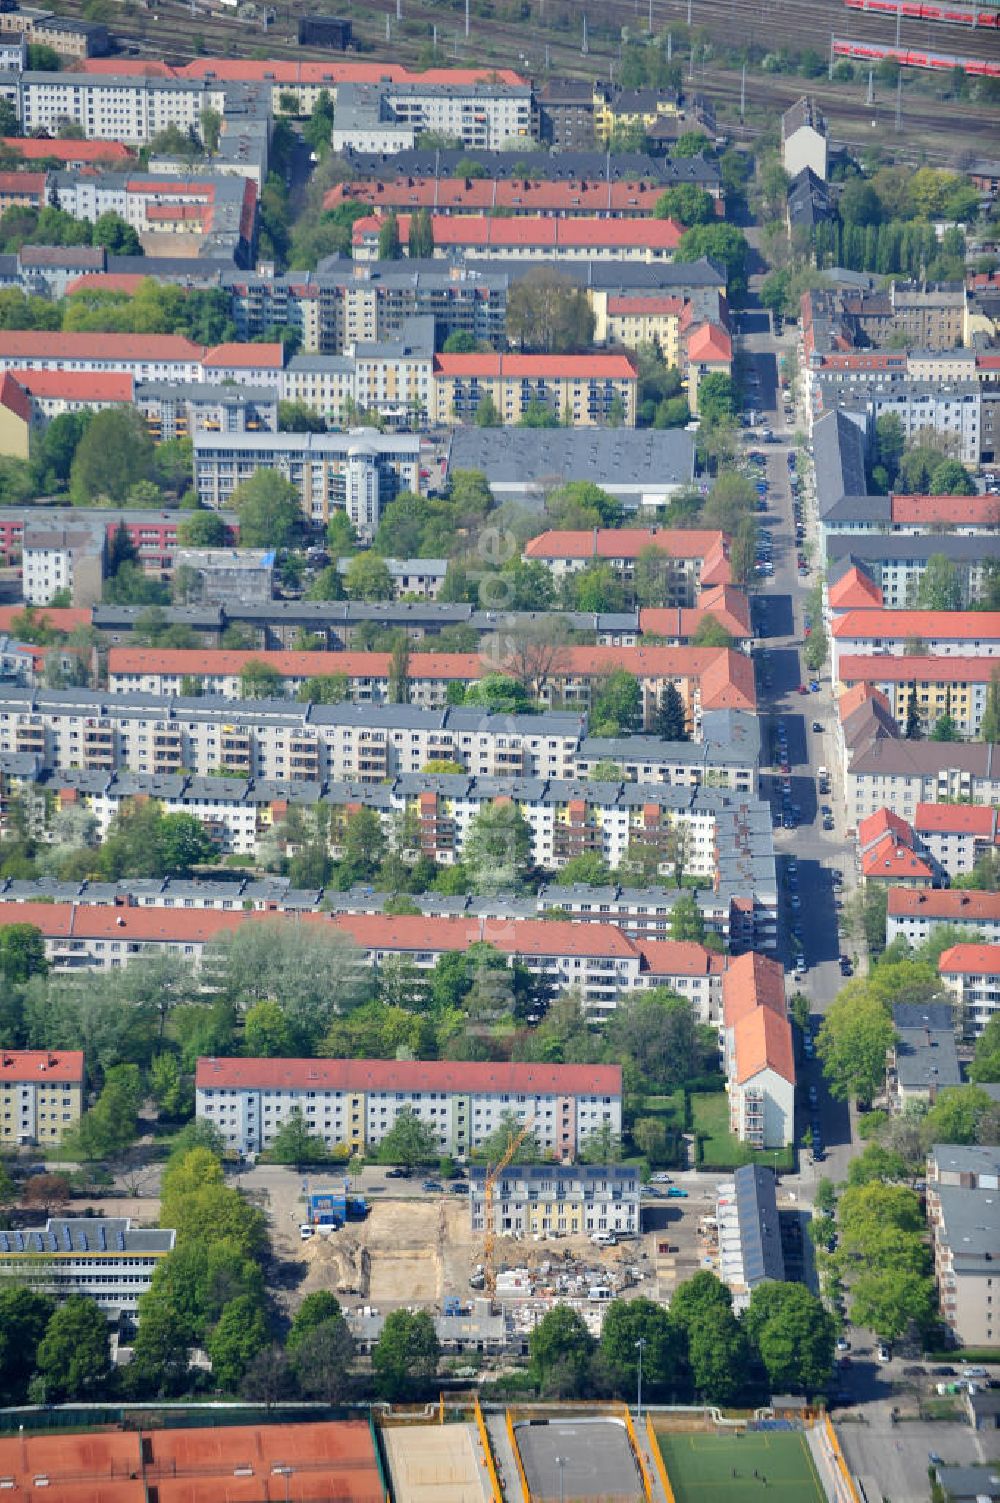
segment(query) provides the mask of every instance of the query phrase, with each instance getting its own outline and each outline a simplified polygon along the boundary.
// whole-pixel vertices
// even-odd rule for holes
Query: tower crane
[[[484,1183],[484,1289],[490,1300],[494,1298],[496,1289],[494,1199],[494,1189],[502,1173],[511,1163],[520,1147],[533,1130],[535,1118],[528,1119],[516,1134],[512,1131],[509,1136],[507,1148],[494,1168],[488,1168]]]

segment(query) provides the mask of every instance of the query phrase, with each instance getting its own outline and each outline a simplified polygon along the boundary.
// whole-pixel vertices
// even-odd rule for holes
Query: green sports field
[[[772,1500],[776,1503],[827,1503],[826,1493],[817,1474],[803,1433],[792,1431],[747,1432],[739,1438],[730,1434],[655,1432],[677,1503],[737,1503]]]

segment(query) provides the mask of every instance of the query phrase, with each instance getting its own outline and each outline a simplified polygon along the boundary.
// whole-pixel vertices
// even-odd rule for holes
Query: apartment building
[[[861,880],[864,887],[893,885],[921,888],[947,885],[947,875],[939,865],[922,847],[910,824],[884,807],[862,820],[857,827],[856,855],[859,863]]]
[[[1000,848],[1000,810],[995,806],[975,806],[923,802],[918,804],[913,823],[914,833],[921,845],[952,878],[971,872],[979,860]]]
[[[916,598],[930,559],[944,557],[953,568],[962,603],[966,607],[975,605],[982,600],[989,572],[1000,555],[1000,534],[995,530],[964,535],[930,530],[927,534],[855,534],[828,530],[825,543],[831,608],[833,604],[833,584],[841,578],[841,571],[855,571],[865,576],[879,594],[854,597],[843,602],[843,609],[886,607],[894,610],[908,609]]]
[[[118,527],[124,526],[146,572],[167,575],[172,572],[178,547],[178,531],[186,515],[179,511],[160,511],[140,509],[104,510],[90,516],[70,508],[18,508],[0,508],[0,556],[8,565],[21,561],[26,539],[30,550],[34,540],[48,532],[54,534],[90,527],[94,554],[110,547]],[[39,559],[40,589],[47,571],[51,588],[72,588],[74,582],[66,562],[59,564],[65,575],[56,584],[56,563],[50,560],[48,571],[44,568],[44,559]],[[92,610],[81,609],[58,629],[69,631],[92,623]],[[236,515],[226,513],[223,517],[229,540],[234,543],[239,536]],[[17,611],[13,611],[0,629],[10,630]],[[47,612],[54,624],[64,619]]]
[[[542,1152],[570,1163],[589,1136],[606,1126],[617,1135],[621,1130],[621,1067],[595,1066],[366,1060],[200,1059],[196,1069],[196,1117],[217,1127],[229,1147],[251,1158],[268,1146],[284,1122],[297,1112],[330,1149],[346,1147],[358,1153],[376,1149],[403,1111],[413,1112],[436,1132],[441,1152],[464,1160],[510,1117],[523,1124],[531,1123]]]
[[[954,1013],[950,1003],[895,1003],[892,1012],[896,1037],[887,1054],[886,1071],[886,1093],[892,1111],[901,1112],[914,1103],[933,1105],[940,1091],[963,1084],[956,1046]]]
[[[940,956],[938,964],[939,975],[954,999],[956,1019],[961,1033],[967,1039],[978,1038],[996,1012],[1000,1011],[1000,945],[965,942],[948,947]]]
[[[664,189],[663,183],[614,179],[534,178],[418,176],[387,173],[382,176],[335,185],[324,197],[324,209],[331,212],[344,204],[360,204],[374,211],[412,214],[424,208],[435,216],[501,214],[505,217],[543,216],[564,219],[651,218]]]
[[[927,1184],[927,1219],[932,1238],[941,1317],[956,1346],[993,1345],[1000,1334],[996,1300],[1000,1293],[1000,1276],[997,1272],[996,1250],[1000,1243],[1000,1155],[996,1149],[935,1144],[928,1157]]]
[[[275,469],[296,486],[306,518],[324,526],[337,511],[345,512],[360,537],[368,540],[374,535],[383,507],[401,491],[420,492],[420,439],[415,435],[386,435],[369,428],[343,433],[277,433],[261,432],[231,433],[199,432],[194,439],[194,483],[201,504],[212,509],[225,508],[235,489],[261,469]]]
[[[105,555],[105,530],[103,524],[82,518],[74,524],[55,525],[33,520],[24,524],[21,538],[22,592],[24,600],[34,606],[47,606],[56,595],[67,595],[72,606],[91,605],[100,599],[103,586]]]
[[[641,644],[630,647],[567,647],[558,654],[537,697],[550,708],[589,711],[592,694],[615,669],[633,673],[640,687],[640,725],[651,731],[668,683],[680,692],[691,729],[698,735],[704,711],[723,709],[753,711],[757,705],[752,664],[745,654],[729,649],[687,647],[648,647]],[[159,696],[181,693],[186,683],[196,682],[204,694],[237,700],[244,696],[244,676],[257,664],[274,671],[281,681],[277,691],[294,697],[314,677],[335,677],[344,681],[344,697],[354,703],[386,704],[392,699],[393,655],[382,652],[268,652],[133,648],[109,649],[108,684],[110,694],[148,693]],[[466,687],[504,665],[500,655],[493,661],[477,653],[414,653],[408,669],[407,702],[423,708],[442,709],[449,703],[449,690],[456,684]]]
[[[0,1288],[5,1278],[58,1301],[79,1295],[94,1301],[111,1321],[135,1322],[140,1297],[149,1290],[158,1265],[174,1249],[176,1234],[173,1229],[139,1228],[127,1217],[50,1218],[43,1229],[0,1231]]]
[[[833,679],[839,678],[839,663],[844,656],[940,657],[951,658],[1000,658],[1000,612],[891,609],[849,609],[835,616],[831,626]]]
[[[274,589],[275,555],[273,550],[242,548],[192,548],[180,547],[174,557],[174,569],[187,571],[190,582],[189,601],[205,604],[265,604],[271,600]]]
[[[912,948],[920,947],[941,926],[962,928],[970,937],[992,945],[1000,942],[1000,893],[957,889],[924,891],[890,888],[888,898],[887,929],[887,944],[900,934]]]
[[[62,57],[81,59],[104,56],[109,50],[110,44],[107,26],[102,23],[55,15],[51,11],[18,7],[0,14],[0,34],[12,33],[28,45],[37,44],[49,46]]]
[[[889,734],[865,734],[856,744],[845,738],[849,758],[845,780],[849,824],[855,824],[884,805],[899,811],[904,818],[912,821],[921,802],[965,801],[976,805],[994,803],[1000,796],[1000,751],[988,744],[935,743],[904,740],[887,706],[882,710],[861,709],[846,721],[848,729],[854,719],[869,716],[871,723]]]
[[[640,1183],[636,1167],[620,1165],[513,1164],[502,1172],[493,1189],[492,1229],[497,1236],[518,1237],[584,1236],[610,1231],[627,1238],[638,1237],[641,1227]],[[469,1172],[469,1197],[471,1230],[480,1235],[487,1229],[485,1194],[486,1168],[471,1165]]]
[[[826,121],[810,99],[804,96],[781,115],[781,136],[782,164],[789,177],[793,178],[808,167],[820,181],[826,181],[828,161],[828,135]]]
[[[731,1181],[721,1183],[717,1188],[716,1209],[719,1249],[719,1277],[732,1293],[734,1310],[740,1314],[746,1309],[754,1289],[766,1281],[783,1282],[786,1277],[781,1236],[781,1227],[776,1198],[776,1177],[773,1168],[749,1163],[737,1168]]]
[[[636,427],[638,368],[632,356],[625,354],[563,356],[559,355],[514,355],[473,353],[434,355],[431,422],[444,426],[474,422],[481,405],[489,397],[503,426],[511,426],[540,407],[572,427],[615,426]]]
[[[279,386],[253,386],[219,385],[205,381],[187,382],[139,382],[135,383],[131,399],[144,417],[155,443],[181,437],[191,437],[198,432],[241,433],[262,431],[278,432]],[[34,396],[33,377],[28,377],[28,386]]]
[[[723,1007],[721,1046],[730,1110],[730,1128],[742,1141],[763,1149],[784,1147],[794,1141],[795,1066],[793,1041],[786,1006],[783,969],[778,962],[759,954],[747,953],[732,960],[723,978]]]
[[[82,1113],[85,1072],[83,1051],[34,1051],[3,1048],[0,1052],[0,1145],[7,1150],[28,1146],[46,1147],[59,1143],[64,1135],[78,1124]]]
[[[892,656],[884,654],[865,656],[842,654],[839,659],[835,677],[846,690],[865,685],[880,692],[888,704],[901,732],[905,732],[912,706],[916,712],[922,732],[929,734],[941,718],[947,716],[953,720],[960,736],[970,739],[979,737],[992,681],[997,671],[997,660],[986,656]]]
[[[524,560],[545,563],[557,583],[597,562],[609,564],[622,578],[627,588],[634,584],[636,562],[644,552],[654,548],[664,554],[668,606],[694,606],[701,591],[711,586],[731,584],[727,536],[717,531],[675,530],[652,527],[625,529],[595,529],[588,531],[548,531],[529,540],[523,551]]]
[[[474,257],[493,262],[523,262],[538,258],[551,263],[604,261],[650,263],[670,260],[682,239],[683,228],[673,220],[632,219],[583,219],[559,218],[537,214],[495,218],[467,215],[431,215],[434,258]],[[357,261],[378,260],[378,243],[385,216],[376,214],[356,221],[352,228],[352,254]],[[396,222],[403,252],[407,251],[411,215],[399,214]]]
[[[200,113],[207,108],[225,115],[227,104],[226,90],[217,82],[138,75],[71,72],[48,73],[28,71],[18,76],[16,90],[17,108],[23,132],[26,136],[45,130],[56,136],[61,125],[68,120],[81,128],[86,139],[113,139],[134,146],[141,146],[172,125],[184,131],[200,129]]]
[[[58,171],[47,174],[47,199],[72,217],[94,223],[104,213],[115,212],[131,226],[148,247],[163,248],[167,236],[178,240],[177,254],[202,253],[210,249],[213,256],[229,255],[237,265],[253,265],[256,243],[257,187],[252,178],[218,173],[186,177],[125,172]]]

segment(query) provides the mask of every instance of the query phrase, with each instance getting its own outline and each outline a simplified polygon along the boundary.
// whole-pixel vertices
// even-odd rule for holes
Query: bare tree
[[[568,667],[569,628],[563,619],[553,615],[546,615],[520,626],[506,637],[506,671],[537,698],[541,697],[550,680],[560,675]]]

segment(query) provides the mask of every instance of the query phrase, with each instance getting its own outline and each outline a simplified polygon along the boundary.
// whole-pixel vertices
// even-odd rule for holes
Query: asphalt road
[[[782,958],[789,967],[799,942],[807,967],[794,986],[809,997],[811,1017],[816,1028],[842,984],[834,870],[841,872],[845,897],[854,885],[854,856],[835,782],[830,796],[818,795],[817,771],[820,765],[832,766],[835,706],[829,677],[820,677],[820,693],[799,694],[799,686],[810,681],[802,659],[807,597],[816,576],[799,572],[787,455],[795,447],[782,410],[776,361],[782,345],[771,335],[766,315],[750,313],[741,318],[742,344],[748,355],[748,399],[765,414],[776,440],[767,446],[751,438],[747,444],[767,453],[768,511],[760,515],[760,524],[773,534],[773,573],[758,588],[752,602],[755,632],[766,657],[758,652],[758,691],[764,743],[762,790],[777,811],[782,807],[779,769],[770,762],[779,720],[787,737],[792,802],[800,809],[795,830],[774,829],[779,880],[784,894],[779,932]],[[831,1099],[816,1060],[799,1059],[799,1131],[818,1117],[827,1159],[813,1166],[803,1154],[800,1176],[802,1195],[808,1198],[819,1175],[843,1180],[851,1153],[851,1122],[847,1106]],[[797,908],[788,884],[788,857],[797,860]],[[822,829],[821,802],[831,805],[836,827],[831,833]],[[804,511],[808,541],[810,529],[808,501]],[[810,1087],[816,1091],[816,1103],[810,1104]]]

